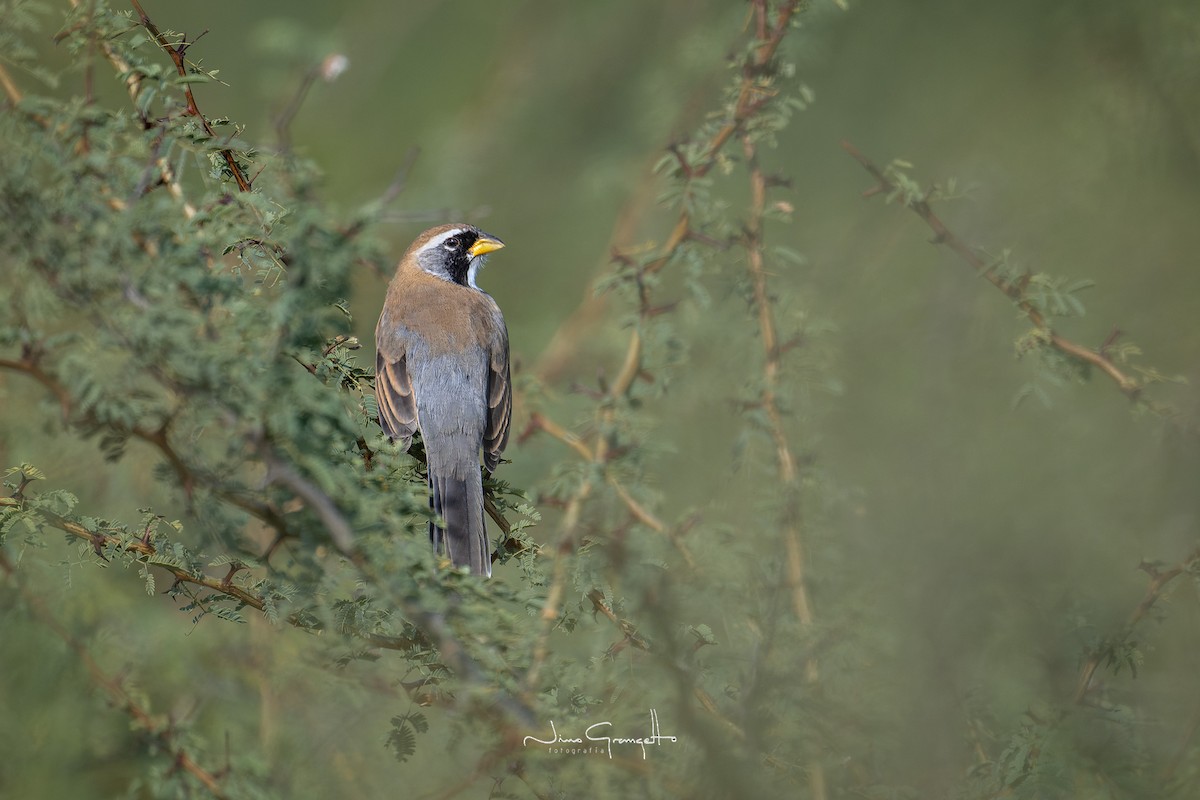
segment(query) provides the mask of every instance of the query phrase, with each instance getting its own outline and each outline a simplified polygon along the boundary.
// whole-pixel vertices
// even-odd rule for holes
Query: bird
[[[485,524],[480,454],[489,474],[495,471],[508,441],[512,407],[508,333],[503,314],[494,299],[476,284],[487,255],[506,246],[496,237],[468,224],[454,223],[431,228],[420,234],[404,253],[390,282],[376,330],[377,359],[375,388],[380,424],[387,436],[409,450],[414,432],[419,431],[425,447],[431,506],[438,521],[429,522],[429,533],[435,552],[446,555],[455,567],[466,567],[475,575],[491,576],[491,555]]]

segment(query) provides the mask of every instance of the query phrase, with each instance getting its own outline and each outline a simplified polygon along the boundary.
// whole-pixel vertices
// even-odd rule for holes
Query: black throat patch
[[[480,238],[476,232],[467,230],[453,238],[458,241],[458,246],[452,250],[447,250],[445,254],[445,270],[453,282],[460,285],[467,286],[469,269],[472,258],[467,251]]]

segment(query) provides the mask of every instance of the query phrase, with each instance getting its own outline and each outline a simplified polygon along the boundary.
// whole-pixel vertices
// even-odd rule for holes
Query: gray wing
[[[377,356],[375,388],[381,427],[390,438],[401,441],[405,450],[410,446],[413,434],[417,429],[417,411],[415,398],[407,367],[406,353],[402,350],[397,358],[386,358],[381,349]]]
[[[511,417],[512,399],[509,357],[509,348],[507,332],[502,318],[496,308],[499,325],[498,335],[490,348],[490,355],[487,392],[488,413],[483,443],[484,462],[489,472],[494,472],[499,463],[501,454],[507,445]]]

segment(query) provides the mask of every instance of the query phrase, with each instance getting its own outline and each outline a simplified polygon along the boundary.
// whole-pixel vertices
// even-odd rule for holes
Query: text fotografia
[[[640,747],[643,760],[647,758],[647,746],[658,746],[664,743],[677,743],[677,736],[662,736],[656,710],[650,709],[650,731],[648,736],[622,737],[611,736],[612,723],[607,721],[594,723],[587,727],[582,738],[566,737],[558,732],[554,722],[550,721],[550,738],[542,739],[535,736],[525,736],[523,743],[527,747],[531,742],[548,745],[548,752],[555,754],[582,755],[594,755],[607,754],[608,758],[612,759],[614,746],[635,745]]]

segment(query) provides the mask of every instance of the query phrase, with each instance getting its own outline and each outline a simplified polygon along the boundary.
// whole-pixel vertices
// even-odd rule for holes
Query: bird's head
[[[417,267],[444,280],[477,289],[476,277],[488,254],[505,246],[499,238],[483,232],[474,226],[463,224],[449,224],[430,229],[417,237],[406,255],[406,259],[412,259]]]

